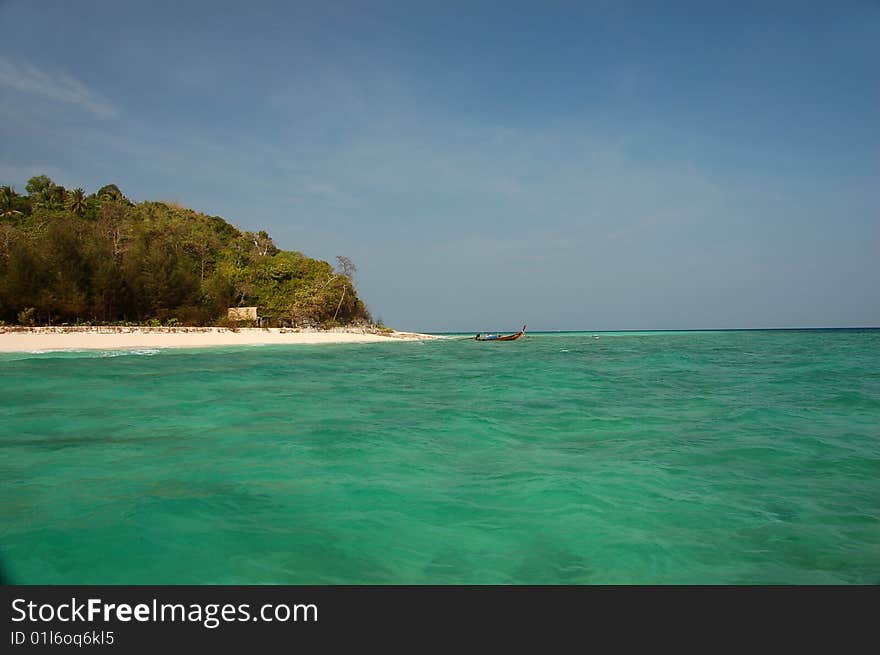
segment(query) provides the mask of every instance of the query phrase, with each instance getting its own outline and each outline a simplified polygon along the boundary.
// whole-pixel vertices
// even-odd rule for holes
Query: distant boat
[[[475,340],[480,341],[511,341],[519,339],[526,332],[526,325],[524,325],[520,331],[514,334],[502,335],[495,333],[479,333],[475,336]]]

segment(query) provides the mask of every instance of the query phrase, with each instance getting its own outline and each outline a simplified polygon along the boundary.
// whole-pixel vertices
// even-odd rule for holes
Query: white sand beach
[[[212,327],[80,327],[8,328],[0,328],[0,352],[24,352],[66,350],[107,350],[137,348],[186,348],[245,345],[315,344],[388,342],[439,339],[444,338],[433,335],[394,331],[384,333],[358,328],[342,328],[328,331],[282,328],[240,328],[236,330]]]

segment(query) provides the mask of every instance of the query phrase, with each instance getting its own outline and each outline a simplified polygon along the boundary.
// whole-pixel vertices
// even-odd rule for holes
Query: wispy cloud
[[[55,101],[74,105],[102,117],[112,117],[118,113],[116,107],[108,100],[90,89],[78,79],[66,73],[48,73],[27,62],[16,62],[9,59],[0,57],[0,85],[21,92],[43,97]]]

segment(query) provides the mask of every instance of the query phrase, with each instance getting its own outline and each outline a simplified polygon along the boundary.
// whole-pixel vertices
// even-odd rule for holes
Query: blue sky
[[[199,3],[42,2],[0,1],[0,180],[22,191],[29,176],[46,172],[58,183],[91,191],[113,181],[133,200],[168,199],[223,217],[244,229],[267,229],[280,247],[329,260],[344,253],[358,264],[358,288],[375,316],[400,329],[461,331],[529,329],[650,329],[880,325],[880,2],[541,2],[525,3],[433,2]]]

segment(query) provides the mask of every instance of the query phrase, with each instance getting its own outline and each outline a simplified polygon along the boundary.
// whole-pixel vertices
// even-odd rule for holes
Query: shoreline
[[[370,343],[433,340],[445,338],[435,335],[395,331],[381,333],[365,328],[339,328],[328,330],[285,328],[162,327],[134,326],[130,327],[102,326],[24,327],[0,327],[0,353],[75,350],[111,350],[135,348],[190,348],[245,345],[280,345]]]

